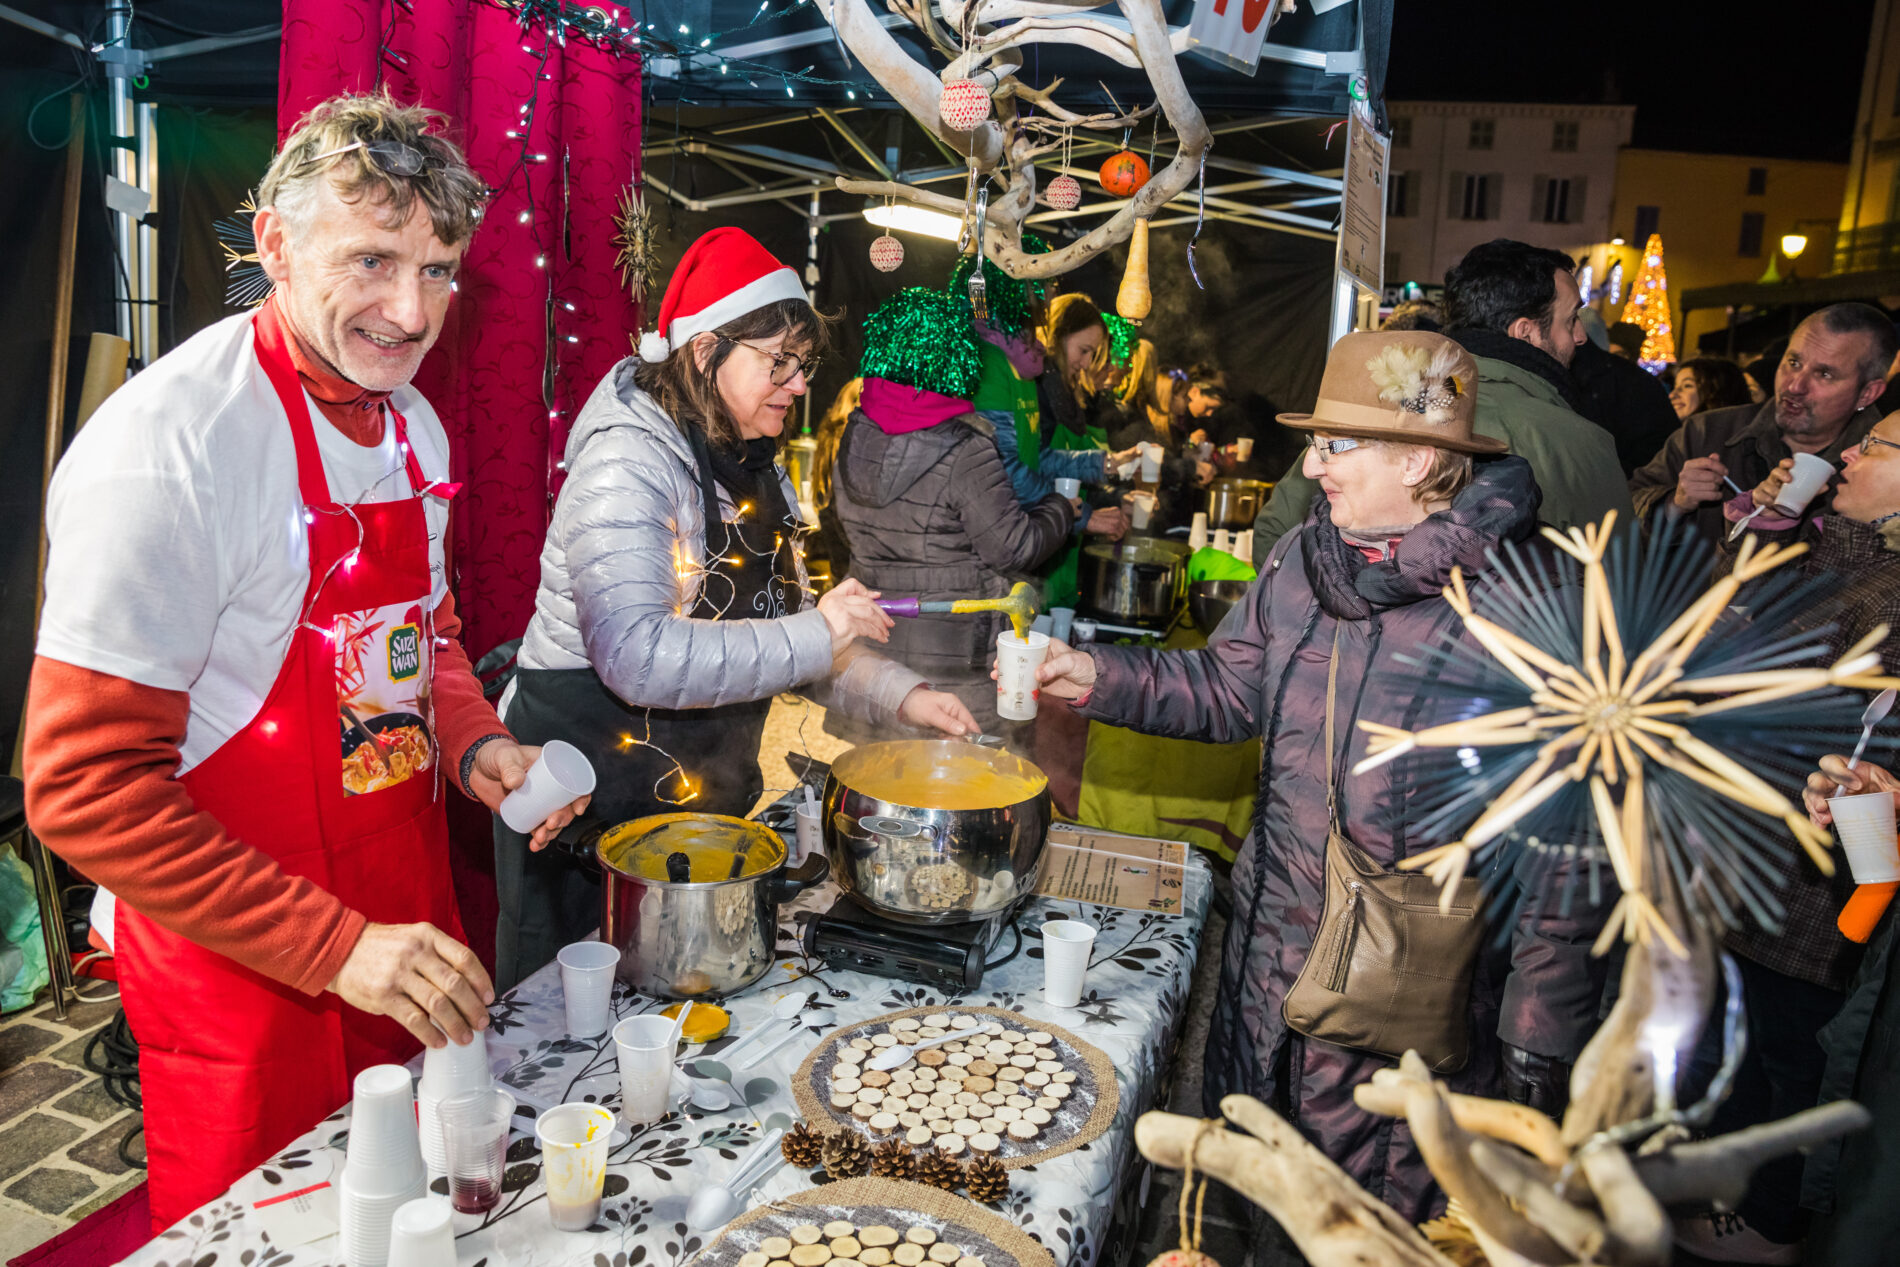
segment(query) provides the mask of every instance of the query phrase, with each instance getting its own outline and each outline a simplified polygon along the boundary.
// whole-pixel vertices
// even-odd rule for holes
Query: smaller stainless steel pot
[[[1251,528],[1270,495],[1273,485],[1264,481],[1236,478],[1223,478],[1213,482],[1208,489],[1207,517],[1210,529],[1230,529]]]
[[[1193,582],[1188,585],[1188,604],[1195,626],[1205,634],[1210,636],[1233,607],[1244,598],[1252,583],[1247,581],[1227,579]]]
[[[1085,546],[1079,562],[1080,613],[1111,623],[1163,626],[1170,621],[1185,595],[1187,545],[1155,538],[1133,538],[1117,543],[1098,543]]]
[[[743,990],[764,975],[775,959],[779,904],[827,876],[826,859],[814,856],[792,872],[786,869],[787,851],[783,839],[762,824],[719,815],[682,813],[640,818],[605,830],[594,844],[602,879],[601,937],[623,952],[617,975],[639,993],[655,998],[716,998]],[[674,854],[686,855],[688,881],[666,879],[668,858]]]

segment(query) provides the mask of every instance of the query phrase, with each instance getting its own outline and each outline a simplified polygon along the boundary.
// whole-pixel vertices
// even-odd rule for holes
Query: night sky
[[[1660,0],[1571,3],[1566,0],[1396,0],[1388,95],[1389,99],[1623,103],[1637,105],[1633,143],[1638,147],[1847,161],[1871,21],[1872,0],[1809,0],[1769,4],[1754,0]]]

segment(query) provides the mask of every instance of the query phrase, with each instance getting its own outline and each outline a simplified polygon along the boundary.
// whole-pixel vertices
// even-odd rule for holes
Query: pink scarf
[[[868,377],[863,380],[860,408],[886,435],[901,435],[929,428],[955,417],[972,412],[970,401],[948,396],[874,377]]]

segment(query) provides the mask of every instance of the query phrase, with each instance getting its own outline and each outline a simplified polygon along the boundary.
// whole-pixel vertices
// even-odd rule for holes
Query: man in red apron
[[[168,1227],[346,1101],[355,1072],[482,1029],[494,989],[461,937],[449,869],[443,799],[452,786],[494,808],[523,778],[537,750],[517,746],[486,703],[461,646],[442,553],[452,495],[443,425],[408,382],[440,329],[486,189],[426,112],[379,97],[343,97],[319,106],[288,139],[258,191],[259,258],[278,289],[258,312],[220,321],[153,364],[108,400],[62,460],[49,500],[48,594],[31,686],[26,745],[29,819],[47,844],[116,898],[112,931],[128,1021],[138,1041],[154,1227]],[[536,834],[557,832],[584,803],[557,811]]]

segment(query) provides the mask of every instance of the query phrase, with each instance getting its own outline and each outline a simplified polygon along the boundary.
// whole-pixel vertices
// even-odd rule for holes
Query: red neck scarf
[[[295,330],[279,296],[275,292],[259,309],[256,321],[257,337],[285,348],[303,386],[326,419],[353,442],[367,448],[381,444],[384,426],[382,408],[392,393],[372,391],[342,377],[313,354]]]

